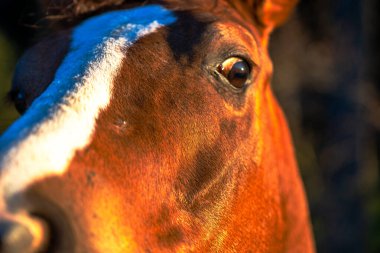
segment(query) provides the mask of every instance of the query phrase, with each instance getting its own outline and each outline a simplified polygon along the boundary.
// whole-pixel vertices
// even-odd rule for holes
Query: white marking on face
[[[82,149],[89,144],[95,127],[95,123],[100,111],[105,109],[109,103],[114,79],[121,65],[127,49],[140,38],[155,31],[160,27],[175,22],[175,18],[171,12],[158,5],[149,5],[144,7],[107,13],[85,21],[73,31],[71,46],[68,54],[57,71],[54,80],[43,94],[35,100],[24,116],[14,123],[0,139],[0,212],[2,208],[1,202],[24,189],[37,180],[50,176],[63,174],[68,166],[76,151]]]

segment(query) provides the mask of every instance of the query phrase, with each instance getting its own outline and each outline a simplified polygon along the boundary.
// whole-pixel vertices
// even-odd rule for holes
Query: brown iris
[[[222,74],[229,82],[229,83],[235,87],[240,89],[244,87],[246,84],[250,76],[250,68],[247,62],[244,60],[238,57],[231,57],[227,59],[224,62],[218,66],[218,72]]]

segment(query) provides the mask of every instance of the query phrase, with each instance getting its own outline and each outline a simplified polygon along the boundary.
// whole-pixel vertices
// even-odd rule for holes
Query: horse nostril
[[[74,252],[76,246],[74,228],[72,226],[67,212],[54,202],[33,191],[30,191],[19,198],[14,197],[13,202],[9,201],[8,208],[1,208],[1,198],[0,201],[0,253],[42,253],[65,252]],[[16,212],[14,213],[6,212],[9,210]]]
[[[47,224],[43,221],[37,218],[31,218],[24,216],[8,216],[12,219],[0,221],[0,252],[5,253],[16,253],[21,252],[28,253],[43,252],[47,248],[49,235],[48,230]]]

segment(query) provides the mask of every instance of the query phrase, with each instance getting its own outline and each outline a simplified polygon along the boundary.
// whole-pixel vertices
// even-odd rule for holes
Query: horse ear
[[[262,4],[260,7],[258,14],[258,17],[263,24],[268,27],[272,29],[275,27],[284,23],[292,12],[295,6],[298,2],[298,0],[261,0]]]
[[[292,12],[295,6],[298,2],[298,0],[227,0],[240,11],[248,12],[246,11],[249,10],[249,14],[254,17],[259,24],[264,27],[264,29],[271,31],[274,28],[284,23]]]

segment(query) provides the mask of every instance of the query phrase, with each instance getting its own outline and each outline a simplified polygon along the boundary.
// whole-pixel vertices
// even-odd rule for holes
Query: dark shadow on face
[[[198,47],[202,47],[202,41],[205,41],[204,36],[206,36],[206,32],[209,25],[214,21],[215,17],[209,16],[205,14],[201,14],[188,11],[180,11],[175,13],[178,19],[175,23],[167,27],[168,31],[167,42],[173,53],[175,59],[178,61],[192,62],[194,56],[200,54],[196,52]]]

